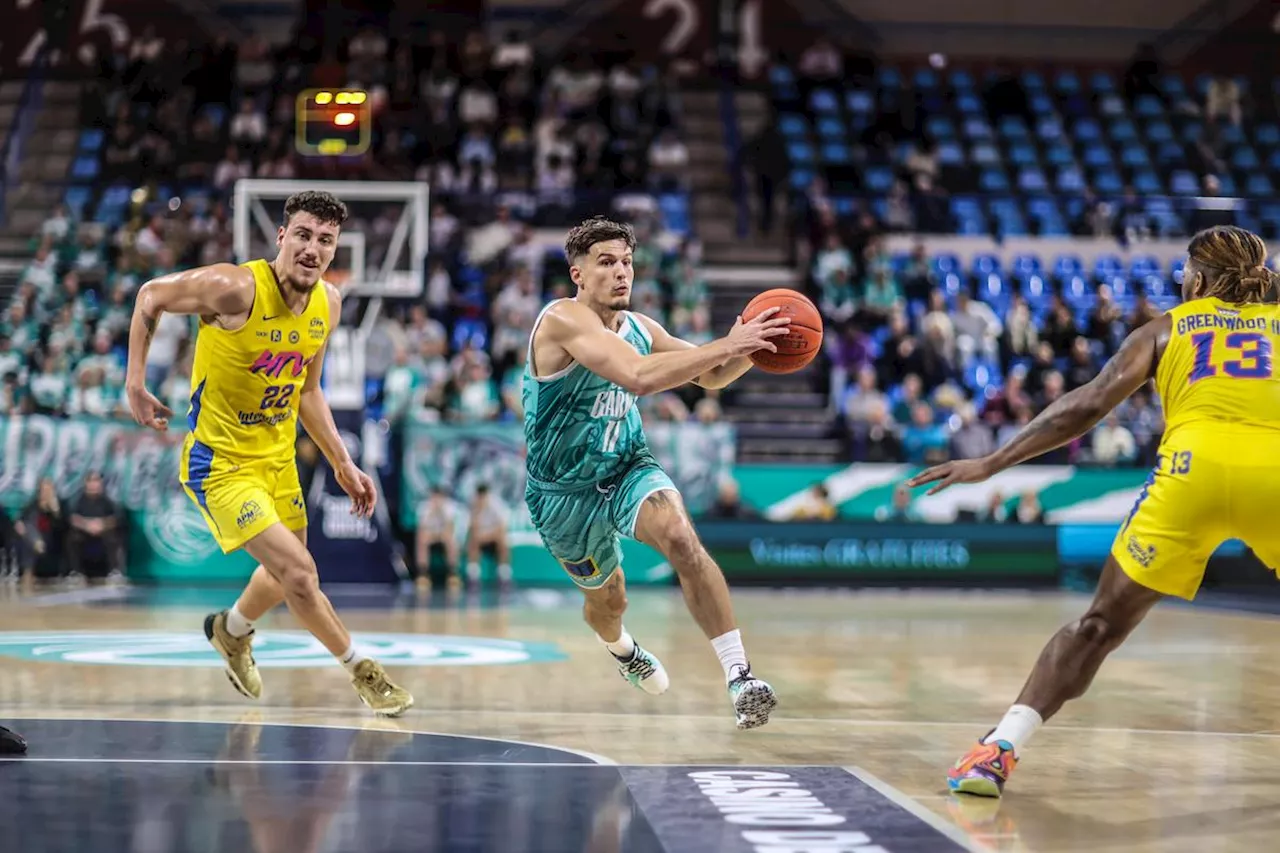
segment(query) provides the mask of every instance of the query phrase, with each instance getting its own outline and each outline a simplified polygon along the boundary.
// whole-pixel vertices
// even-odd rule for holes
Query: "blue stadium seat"
[[[890,168],[882,166],[869,166],[863,174],[863,182],[867,189],[874,193],[886,193],[894,183],[894,175]]]
[[[802,138],[806,136],[808,132],[808,122],[803,116],[791,114],[782,114],[779,119],[779,128],[784,136],[794,138]]]
[[[972,271],[975,276],[984,276],[1001,271],[1001,263],[998,256],[990,254],[978,254],[973,257]]]
[[[999,130],[1002,137],[1009,139],[1024,139],[1029,135],[1026,126],[1021,119],[1010,116],[1006,116],[1001,119],[999,126]]]
[[[1097,122],[1091,119],[1082,119],[1074,124],[1071,129],[1071,136],[1081,141],[1090,142],[1098,140],[1102,137],[1099,126]]]
[[[1163,186],[1158,175],[1155,172],[1147,169],[1135,173],[1133,180],[1133,186],[1136,192],[1142,195],[1153,195],[1163,192]]]
[[[981,114],[983,110],[982,103],[978,97],[971,92],[958,93],[955,103],[957,110],[960,114],[965,116]]]
[[[1099,144],[1091,144],[1086,147],[1083,153],[1083,160],[1086,165],[1092,167],[1106,167],[1112,165],[1114,161],[1112,153],[1109,147]]]
[[[1182,282],[1182,275],[1185,264],[1185,258],[1179,257],[1173,260],[1170,265],[1169,276],[1172,281],[1180,285]]]
[[[1111,195],[1118,194],[1123,191],[1123,182],[1119,174],[1110,170],[1106,170],[1095,173],[1093,183],[1094,189],[1100,193]]]
[[[1061,141],[1050,144],[1045,151],[1045,159],[1047,163],[1056,166],[1061,166],[1070,165],[1075,163],[1075,157],[1073,152],[1069,145],[1064,142]]]
[[[960,272],[962,268],[960,259],[957,255],[949,253],[935,255],[931,258],[929,263],[933,272],[940,277]]]
[[[1114,117],[1124,115],[1126,111],[1124,102],[1118,95],[1112,94],[1103,95],[1099,100],[1099,110],[1102,115]]]
[[[658,201],[660,211],[667,228],[671,231],[682,235],[690,233],[691,227],[690,200],[686,193],[666,193],[659,196]]]
[[[1038,256],[1034,255],[1019,255],[1012,258],[1011,269],[1012,273],[1019,278],[1024,278],[1033,274],[1039,274],[1041,270],[1041,262]]]
[[[1035,93],[1030,95],[1029,102],[1033,114],[1040,116],[1045,116],[1053,114],[1055,110],[1053,102],[1049,96],[1042,93]]]
[[[856,208],[857,200],[852,197],[844,196],[834,197],[832,202],[835,213],[839,216],[849,216],[853,214]]]
[[[1204,130],[1203,126],[1200,122],[1196,121],[1187,124],[1183,127],[1180,136],[1184,142],[1194,142],[1200,139],[1203,135]]]
[[[1150,142],[1157,143],[1172,141],[1174,137],[1172,128],[1167,122],[1161,121],[1149,124],[1146,128],[1146,137]]]
[[[857,90],[853,90],[848,93],[846,100],[849,111],[854,114],[861,115],[867,115],[873,112],[875,108],[875,104],[874,99],[871,94],[865,91]]]
[[[1156,117],[1163,114],[1163,106],[1159,99],[1152,95],[1141,95],[1136,99],[1135,106],[1135,110],[1136,114],[1142,117]]]
[[[821,156],[824,163],[840,165],[846,165],[852,162],[852,153],[848,145],[842,142],[829,142],[822,145],[821,152]]]
[[[1274,188],[1269,178],[1264,173],[1253,173],[1249,177],[1246,187],[1246,194],[1250,196],[1259,197],[1268,197],[1274,195]]]
[[[1244,129],[1231,124],[1227,124],[1219,127],[1219,142],[1229,145],[1236,145],[1245,142]]]
[[[101,149],[105,139],[105,134],[103,130],[99,128],[94,128],[82,131],[79,137],[78,144],[78,151],[85,153],[96,153]]]
[[[1059,170],[1055,182],[1057,190],[1064,193],[1077,193],[1082,192],[1085,186],[1084,178],[1080,169],[1074,166],[1069,166]]]
[[[825,89],[816,89],[810,93],[809,104],[813,112],[818,113],[834,113],[839,111],[839,105],[835,95],[831,90]]]
[[[1231,160],[1231,164],[1235,169],[1250,170],[1260,168],[1261,163],[1255,152],[1251,147],[1245,146],[1241,146],[1234,151]]]
[[[786,84],[793,83],[795,79],[793,71],[789,66],[782,64],[775,64],[769,68],[769,78],[772,83],[777,84]]]
[[[957,233],[961,236],[979,236],[986,235],[988,231],[985,220],[978,216],[967,216],[958,219],[958,224]]]
[[[1083,263],[1080,257],[1072,255],[1061,255],[1055,258],[1053,272],[1055,277],[1062,279],[1083,274]]]
[[[808,143],[792,141],[787,144],[788,156],[793,164],[812,164],[814,157],[813,147]]]
[[[1012,163],[1017,166],[1030,166],[1037,164],[1037,158],[1035,150],[1030,144],[1022,143],[1016,143],[1011,148],[1009,152],[1009,158]]]
[[[954,138],[956,134],[953,122],[948,117],[939,115],[934,115],[929,117],[926,123],[926,130],[928,134],[939,140]]]
[[[950,83],[952,87],[958,90],[963,89],[972,89],[974,86],[974,81],[972,76],[966,69],[953,69],[950,73]]]
[[[75,158],[72,165],[71,174],[71,179],[81,181],[91,181],[98,175],[99,169],[99,162],[97,158],[93,156],[81,156]]]
[[[1132,122],[1127,119],[1118,119],[1110,124],[1109,129],[1110,135],[1113,140],[1117,142],[1132,142],[1138,138],[1136,128]]]
[[[1268,156],[1267,163],[1268,169],[1273,172],[1280,172],[1280,149],[1277,149]]]
[[[1185,148],[1179,143],[1175,141],[1168,141],[1160,143],[1157,153],[1157,161],[1166,166],[1171,164],[1182,163],[1185,161]]]
[[[1200,187],[1199,182],[1191,172],[1184,170],[1177,170],[1172,174],[1170,188],[1173,193],[1177,195],[1198,195],[1200,191]]]
[[[831,140],[843,140],[845,133],[845,125],[840,119],[829,116],[825,116],[818,120],[817,130],[820,137]]]
[[[1280,146],[1280,129],[1275,124],[1269,123],[1265,123],[1256,125],[1253,130],[1253,139],[1256,144],[1269,146],[1273,147]]]
[[[1019,189],[1024,192],[1042,192],[1047,190],[1048,184],[1042,171],[1038,168],[1030,167],[1019,170],[1018,183]]]
[[[933,89],[938,87],[938,79],[936,73],[930,68],[920,68],[915,71],[913,78],[914,86],[919,89]]]
[[[1002,170],[995,168],[985,168],[980,175],[979,184],[980,188],[986,192],[1003,192],[1009,190],[1009,185],[1007,177]]]
[[[882,87],[889,88],[896,88],[902,85],[902,78],[900,73],[897,68],[891,66],[887,66],[879,69],[877,76],[878,81]]]
[[[1052,289],[1040,275],[1031,275],[1022,282],[1021,293],[1034,313],[1038,313],[1049,304]]]
[[[979,139],[986,140],[991,139],[992,135],[991,130],[987,122],[983,119],[979,117],[970,117],[965,120],[964,125],[964,131],[966,136],[970,139]]]
[[[945,166],[963,166],[966,162],[963,148],[959,144],[949,141],[940,143],[937,150],[938,158],[940,165]]]
[[[1099,255],[1095,260],[1093,273],[1095,277],[1101,280],[1116,276],[1122,274],[1123,270],[1123,265],[1119,257],[1114,255]]]
[[[1222,196],[1233,197],[1238,194],[1237,186],[1233,177],[1229,174],[1217,175],[1219,184],[1219,191]]]
[[[1105,72],[1099,71],[1093,74],[1090,79],[1090,85],[1094,92],[1099,93],[1109,93],[1115,90],[1114,80],[1111,76]]]
[[[464,318],[457,321],[453,329],[452,342],[455,350],[463,350],[469,342],[475,349],[483,349],[487,347],[487,332],[485,323],[481,320],[470,318]]]
[[[1173,73],[1167,73],[1161,80],[1159,86],[1162,92],[1174,99],[1183,97],[1186,93],[1184,82],[1180,75]]]
[[[998,164],[1000,160],[999,154],[995,147],[987,143],[980,143],[973,146],[971,157],[974,164],[985,166],[992,166]]]
[[[1158,275],[1160,268],[1160,264],[1156,257],[1149,255],[1141,255],[1130,258],[1129,275],[1134,278],[1144,277],[1148,275]]]
[[[1080,89],[1080,83],[1076,74],[1071,71],[1061,71],[1057,76],[1055,80],[1055,87],[1060,93],[1069,94],[1079,93]]]
[[[67,187],[63,198],[63,202],[72,214],[74,218],[79,219],[83,218],[84,210],[92,195],[91,189],[86,186],[72,185]]]
[[[1121,155],[1121,162],[1124,166],[1133,168],[1150,166],[1150,158],[1145,148],[1137,145],[1129,145],[1124,148]]]

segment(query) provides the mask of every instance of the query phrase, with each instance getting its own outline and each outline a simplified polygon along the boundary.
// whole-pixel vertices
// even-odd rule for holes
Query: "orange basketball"
[[[763,310],[773,307],[781,309],[774,317],[790,316],[791,322],[788,334],[771,339],[779,351],[760,350],[750,355],[752,362],[763,371],[776,374],[785,374],[800,370],[811,362],[820,351],[823,335],[822,319],[818,308],[803,294],[791,289],[779,288],[766,291],[753,298],[742,312],[743,323],[748,322]]]

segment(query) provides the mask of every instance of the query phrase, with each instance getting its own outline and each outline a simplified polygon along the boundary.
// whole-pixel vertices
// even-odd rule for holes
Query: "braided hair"
[[[1203,276],[1202,289],[1195,294],[1200,298],[1216,298],[1232,304],[1259,303],[1273,301],[1275,286],[1275,276],[1266,265],[1267,252],[1265,243],[1257,234],[1235,226],[1215,226],[1198,232],[1191,240],[1188,247],[1189,261],[1195,264],[1199,273]]]

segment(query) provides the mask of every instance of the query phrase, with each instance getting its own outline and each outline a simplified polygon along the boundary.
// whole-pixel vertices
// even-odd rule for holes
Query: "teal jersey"
[[[535,377],[531,333],[527,363],[522,383],[527,470],[531,486],[558,491],[569,491],[605,481],[622,471],[647,445],[634,395],[616,384],[593,373],[575,361],[553,375]],[[622,312],[617,334],[644,356],[650,353],[653,341],[644,325],[630,312]],[[534,335],[548,307],[538,316]]]

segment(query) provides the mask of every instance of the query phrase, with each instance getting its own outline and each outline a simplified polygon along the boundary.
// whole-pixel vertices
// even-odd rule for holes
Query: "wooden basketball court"
[[[625,851],[851,850],[1220,851],[1273,849],[1280,834],[1280,621],[1269,617],[1165,604],[1105,666],[1091,691],[1036,735],[1001,802],[956,799],[945,792],[944,770],[1001,716],[1048,636],[1085,606],[1081,596],[1055,594],[738,591],[735,602],[754,670],[777,688],[782,704],[767,728],[736,731],[718,664],[674,591],[634,591],[626,627],[665,662],[673,681],[669,694],[652,698],[626,685],[582,622],[575,591],[522,591],[503,600],[351,589],[334,600],[360,642],[368,638],[394,677],[415,694],[418,706],[398,721],[377,720],[361,707],[342,670],[300,635],[286,611],[260,622],[256,652],[266,682],[264,700],[252,704],[235,693],[203,646],[202,616],[235,600],[234,590],[90,589],[8,596],[0,605],[0,717],[29,738],[30,756],[0,764],[0,820],[21,827],[18,850],[319,850]],[[734,779],[781,785],[813,794],[800,820],[732,807]]]

